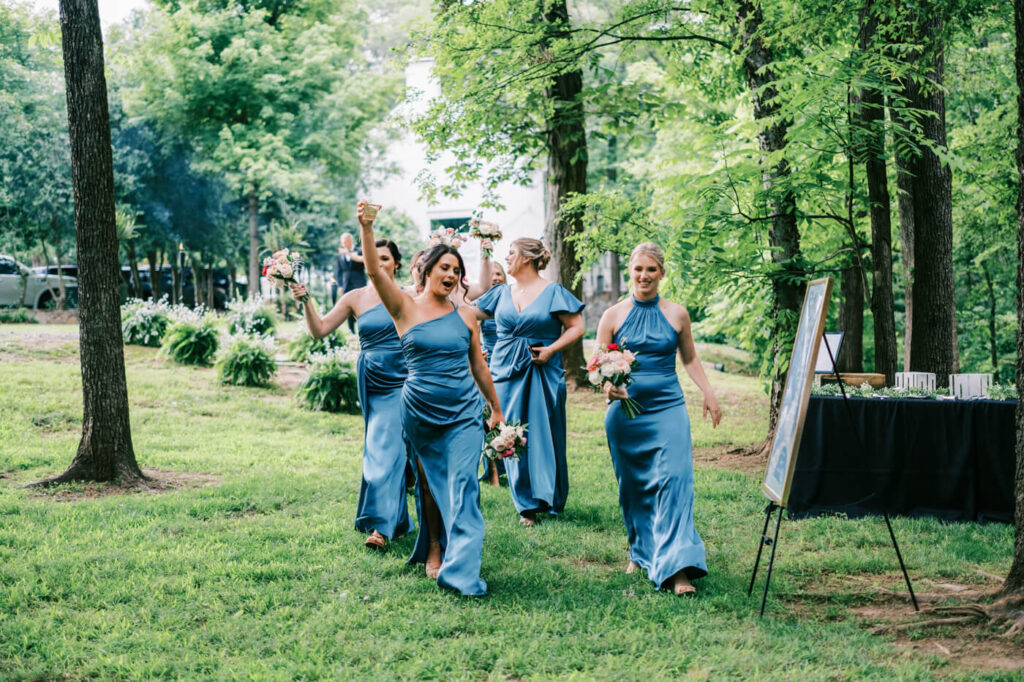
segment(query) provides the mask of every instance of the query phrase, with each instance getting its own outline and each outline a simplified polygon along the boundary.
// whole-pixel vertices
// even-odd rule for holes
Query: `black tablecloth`
[[[852,398],[848,399],[860,440],[840,397],[811,396],[787,510],[796,518],[837,511],[853,516],[886,512],[893,515],[928,516],[948,520],[1012,522],[1014,507],[1015,439],[1015,401],[955,401]]]

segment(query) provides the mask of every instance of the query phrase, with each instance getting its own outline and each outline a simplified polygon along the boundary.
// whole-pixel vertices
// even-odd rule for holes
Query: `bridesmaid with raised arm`
[[[662,249],[650,241],[636,246],[628,263],[633,295],[608,309],[600,320],[597,339],[600,348],[614,342],[635,354],[637,363],[629,389],[607,385],[603,388],[611,403],[605,419],[607,437],[620,492],[620,501],[630,547],[629,574],[642,567],[656,587],[670,589],[678,596],[697,592],[691,581],[707,574],[704,545],[694,525],[694,480],[690,422],[676,372],[675,360],[677,352],[687,373],[703,393],[703,413],[717,428],[722,414],[695,350],[687,308],[659,297],[659,285],[665,273]],[[619,401],[628,397],[637,401],[643,411],[629,420]]]
[[[497,326],[497,341],[489,364],[499,398],[509,420],[528,424],[527,450],[518,460],[505,462],[513,502],[524,526],[533,526],[538,512],[561,513],[565,507],[569,486],[566,457],[566,389],[560,351],[583,336],[582,303],[560,284],[548,281],[538,273],[548,265],[551,255],[539,239],[521,238],[512,242],[506,262],[508,275],[515,279],[515,286],[503,284],[492,288],[475,302],[482,319],[493,318]]]
[[[377,291],[370,285],[346,292],[330,312],[321,318],[312,297],[307,297],[303,307],[307,327],[314,338],[321,338],[331,333],[352,315],[357,319],[361,350],[357,363],[359,400],[364,419],[365,429],[361,484],[355,524],[355,529],[369,534],[365,542],[366,547],[384,550],[389,540],[408,533],[414,527],[409,516],[404,483],[408,449],[401,435],[401,395],[407,372],[398,335]],[[376,253],[382,275],[392,280],[401,265],[401,255],[397,246],[389,240],[382,239],[375,242],[375,248],[366,250]],[[299,300],[308,293],[305,285],[294,283],[290,287],[294,298]]]
[[[455,287],[461,285],[464,269],[460,254],[450,246],[441,244],[426,251],[418,265],[422,293],[413,297],[399,287],[385,272],[376,253],[365,253],[366,272],[395,324],[409,371],[401,397],[402,426],[419,475],[418,507],[420,522],[419,536],[410,563],[424,562],[426,573],[441,585],[469,596],[486,594],[486,583],[480,578],[484,525],[479,503],[479,486],[476,473],[484,438],[484,426],[481,419],[484,395],[491,408],[490,427],[505,420],[482,353],[475,311],[467,306],[459,307],[448,299]],[[364,216],[364,201],[356,208],[364,243],[373,243],[372,219]]]

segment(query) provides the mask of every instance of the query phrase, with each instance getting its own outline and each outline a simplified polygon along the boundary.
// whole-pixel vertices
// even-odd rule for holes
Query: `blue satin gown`
[[[480,576],[484,530],[484,522],[479,503],[479,485],[476,474],[484,437],[482,417],[484,401],[470,373],[469,360],[470,332],[459,315],[454,312],[414,326],[400,338],[409,373],[402,394],[402,422],[412,456],[421,462],[432,495],[441,515],[441,543],[443,560],[437,580],[439,584],[469,596],[485,595],[487,586]],[[422,500],[418,494],[419,534],[410,563],[425,563],[429,545]]]
[[[511,496],[518,512],[535,510],[559,513],[564,510],[569,488],[566,455],[566,390],[561,353],[555,353],[545,365],[533,365],[530,345],[550,345],[562,335],[562,325],[556,315],[564,313],[573,314],[580,312],[584,306],[573,294],[558,283],[550,283],[534,301],[520,312],[515,307],[509,285],[497,285],[475,301],[475,306],[496,320],[498,338],[491,358],[490,367],[504,416],[508,422],[528,423],[527,448],[519,460],[505,461]]]
[[[493,319],[481,320],[479,324],[481,336],[481,342],[483,350],[487,353],[489,363],[495,345],[497,341],[497,327],[496,323]]]
[[[357,362],[359,400],[364,418],[365,429],[362,477],[355,526],[357,530],[368,533],[375,530],[389,539],[409,533],[413,527],[408,511],[405,487],[405,469],[408,457],[406,444],[401,434],[401,396],[407,373],[400,341],[391,318],[382,303],[358,316],[358,329],[362,349]]]
[[[661,311],[656,298],[650,301],[633,301],[633,307],[615,335],[615,343],[636,353],[637,363],[628,392],[644,409],[634,420],[627,418],[617,400],[607,410],[605,421],[606,433],[620,492],[620,501],[630,546],[630,558],[647,572],[648,577],[660,588],[681,569],[691,580],[707,574],[704,544],[694,526],[694,479],[690,423],[675,367],[677,333]]]

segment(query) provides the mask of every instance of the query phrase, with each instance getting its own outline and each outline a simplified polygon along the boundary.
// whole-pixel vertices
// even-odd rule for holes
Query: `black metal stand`
[[[748,598],[752,593],[764,546],[770,546],[771,550],[760,610],[759,617],[763,617],[772,573],[782,517],[785,508],[772,501],[767,506],[765,510],[765,521],[760,540],[756,559],[748,589]],[[843,382],[836,367],[835,359],[826,335],[822,336],[833,367],[833,373],[840,387],[840,391],[854,432],[857,436],[861,450],[865,450],[864,443],[854,417]],[[915,611],[920,611],[918,603],[887,512],[882,513]],[[778,513],[774,535],[771,539],[767,535],[768,527],[772,516],[777,509]]]

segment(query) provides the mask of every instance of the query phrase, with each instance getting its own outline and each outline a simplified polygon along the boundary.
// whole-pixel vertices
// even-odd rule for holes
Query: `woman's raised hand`
[[[357,205],[357,218],[360,224],[368,227],[372,226],[374,219],[364,216],[364,210],[367,204],[367,201],[360,201]]]
[[[293,297],[296,301],[300,301],[303,297],[308,295],[308,291],[306,286],[299,283],[294,282],[289,285]]]

